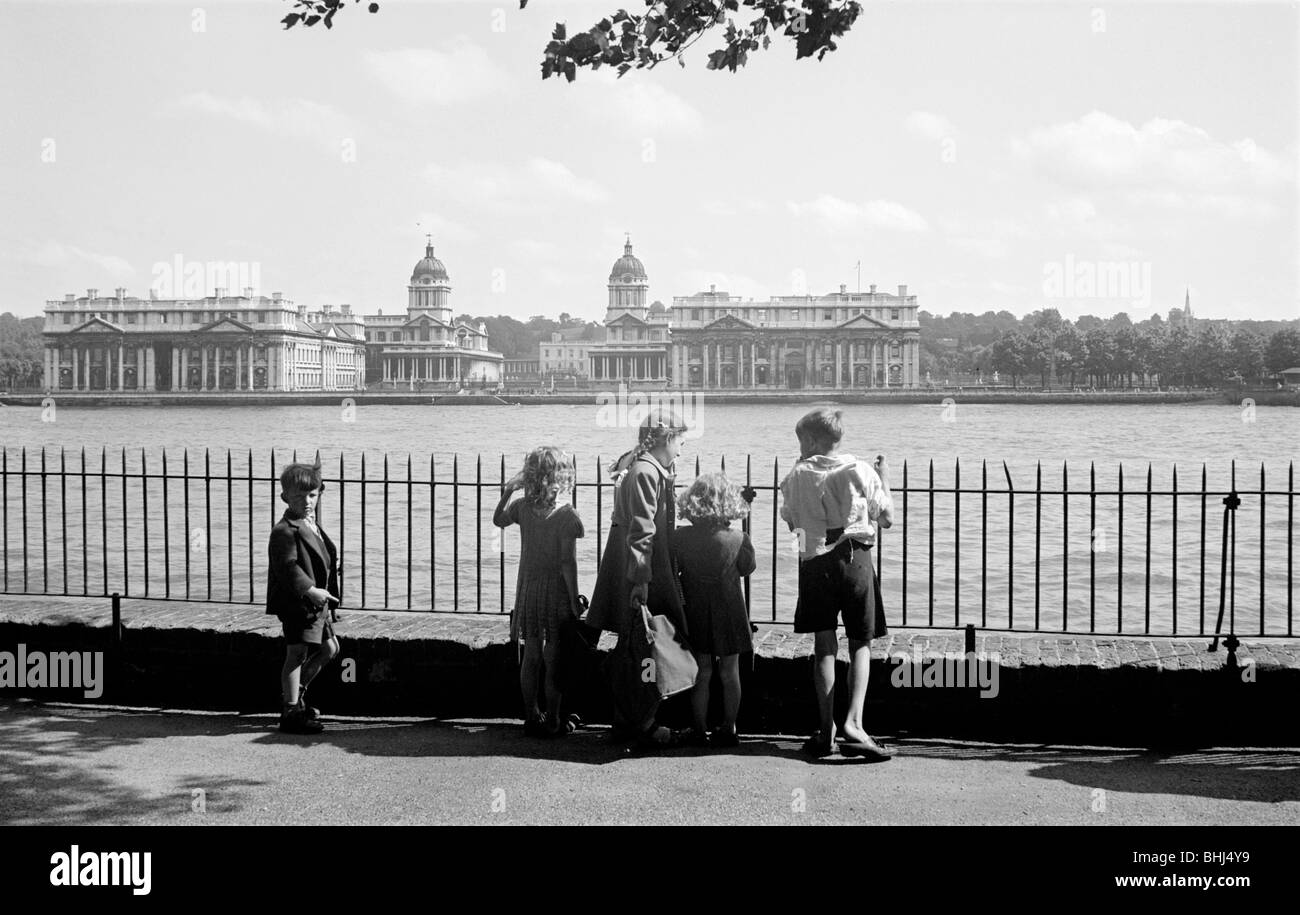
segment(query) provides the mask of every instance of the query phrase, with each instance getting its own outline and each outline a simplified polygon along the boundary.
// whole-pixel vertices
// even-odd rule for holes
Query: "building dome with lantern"
[[[491,350],[487,328],[483,321],[471,323],[453,318],[450,300],[451,284],[446,266],[435,256],[432,239],[428,236],[424,256],[414,265],[408,286],[408,303],[404,313],[366,315],[367,373],[369,381],[390,389],[449,391],[493,388],[501,381],[502,354]]]
[[[641,260],[634,255],[629,236],[626,240],[623,255],[614,262],[609,278],[608,291],[609,289],[608,311],[633,311],[644,314],[647,305],[648,283],[648,276]]]
[[[632,252],[632,247],[629,237],[624,246],[624,254],[615,261],[611,269],[610,278],[610,283],[628,283],[638,279],[643,280],[648,279],[643,263]]]
[[[408,312],[415,314],[426,314],[445,322],[451,322],[450,294],[451,290],[450,278],[445,266],[434,254],[434,248],[430,239],[426,246],[425,255],[414,267],[408,288]]]
[[[425,256],[415,264],[412,275],[412,285],[418,285],[440,280],[444,282],[449,282],[449,276],[444,264],[434,255],[434,249],[430,241],[426,246]]]

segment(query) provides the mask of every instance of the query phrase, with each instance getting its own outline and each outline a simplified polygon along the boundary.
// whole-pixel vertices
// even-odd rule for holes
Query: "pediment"
[[[888,330],[892,329],[889,325],[864,315],[860,314],[854,316],[836,326],[842,329],[861,329]]]
[[[454,325],[427,314],[418,314],[409,318],[403,323],[402,327],[420,326],[441,327],[446,328],[453,327]]]
[[[757,325],[735,315],[723,315],[704,325],[703,329],[708,330],[726,330],[757,329]]]
[[[605,322],[606,327],[628,324],[635,324],[642,327],[648,326],[648,322],[628,312],[625,312],[614,318],[610,319]]]
[[[250,333],[255,330],[251,325],[234,318],[225,317],[204,325],[197,329],[196,333],[223,332],[231,332]]]
[[[71,331],[71,333],[121,333],[123,328],[96,316]]]

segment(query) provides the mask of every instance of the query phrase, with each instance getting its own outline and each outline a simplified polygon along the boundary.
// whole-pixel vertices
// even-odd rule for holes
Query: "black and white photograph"
[[[150,894],[147,859],[117,859],[105,826],[578,826],[1267,827],[1300,825],[1300,633],[1295,461],[1300,440],[1300,3],[743,0],[2,0],[0,16],[0,825],[72,828],[33,881]],[[1075,876],[1120,895],[1130,885],[1240,892],[1269,839],[1133,842]]]

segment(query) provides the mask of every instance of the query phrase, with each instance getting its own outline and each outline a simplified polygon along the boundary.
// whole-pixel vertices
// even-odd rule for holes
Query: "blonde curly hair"
[[[684,497],[678,503],[678,514],[693,524],[713,524],[724,526],[733,520],[742,518],[749,514],[750,507],[743,497],[740,487],[729,480],[724,472],[702,474],[692,483]]]
[[[573,488],[576,475],[573,458],[568,452],[554,446],[543,446],[534,449],[525,457],[522,476],[524,498],[536,506],[549,510],[554,507],[558,499]]]

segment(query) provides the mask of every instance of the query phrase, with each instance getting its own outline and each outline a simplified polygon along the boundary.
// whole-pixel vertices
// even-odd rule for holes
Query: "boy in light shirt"
[[[819,708],[820,730],[803,745],[804,751],[817,758],[834,754],[836,730],[833,714],[838,621],[842,614],[850,651],[850,700],[839,749],[844,755],[886,760],[893,755],[865,732],[862,719],[869,674],[871,640],[887,633],[880,589],[871,559],[876,525],[891,527],[893,506],[883,454],[870,465],[838,450],[843,434],[840,411],[822,407],[807,414],[795,425],[802,457],[782,482],[782,517],[800,537],[799,599],[795,615],[795,632],[814,632],[814,682]]]

